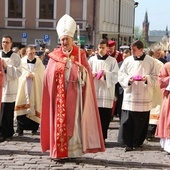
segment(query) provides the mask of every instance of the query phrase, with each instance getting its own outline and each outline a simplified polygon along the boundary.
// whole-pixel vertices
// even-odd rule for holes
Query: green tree
[[[134,40],[143,40],[143,36],[142,31],[139,26],[135,26],[134,29]]]
[[[134,40],[141,40],[144,44],[145,48],[149,47],[148,46],[148,43],[145,41],[142,31],[139,26],[135,26],[134,29]]]

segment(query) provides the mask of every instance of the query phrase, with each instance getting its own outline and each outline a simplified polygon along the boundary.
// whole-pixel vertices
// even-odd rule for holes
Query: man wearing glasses
[[[21,75],[22,71],[21,62],[19,55],[15,53],[11,50],[12,44],[12,38],[8,35],[6,35],[2,37],[2,50],[0,50],[0,56],[2,65],[4,72],[4,76],[2,94],[2,99],[0,115],[0,142],[4,141],[5,139],[10,138],[13,136],[14,132],[14,121],[13,123],[14,115],[14,109],[17,92],[18,86],[18,79]]]

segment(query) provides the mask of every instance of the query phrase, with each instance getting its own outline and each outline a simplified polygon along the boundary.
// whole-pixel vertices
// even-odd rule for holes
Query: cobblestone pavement
[[[50,159],[49,153],[41,153],[40,142],[39,134],[33,135],[28,131],[24,132],[24,136],[20,137],[15,136],[10,140],[0,143],[0,169],[6,169],[10,170],[15,169],[36,169],[49,170],[47,169],[53,170],[57,169],[62,170],[105,170],[118,169],[133,170],[140,169],[144,170],[146,169],[150,170],[155,169],[159,169],[170,170],[170,155],[166,155],[168,154],[160,149],[159,139],[154,139],[154,141],[145,141],[143,147],[130,152],[124,152],[124,148],[123,148],[116,142],[118,133],[119,123],[117,119],[110,123],[110,128],[108,132],[108,138],[106,142],[106,150],[104,153],[88,154],[84,155],[80,158],[65,160],[61,160],[59,161]]]

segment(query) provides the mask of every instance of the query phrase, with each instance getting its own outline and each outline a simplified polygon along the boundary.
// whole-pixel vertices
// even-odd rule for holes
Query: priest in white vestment
[[[101,40],[98,45],[98,54],[92,57],[88,60],[91,67],[94,79],[95,89],[96,92],[98,105],[103,135],[103,140],[107,139],[107,130],[108,130],[111,118],[112,111],[113,101],[115,97],[115,85],[118,81],[118,72],[119,68],[116,59],[112,57],[107,54],[108,43],[107,40]]]
[[[31,130],[34,135],[37,131],[39,127],[40,120],[41,114],[41,104],[43,77],[45,69],[45,67],[40,59],[35,55],[35,51],[34,47],[30,46],[28,46],[26,50],[26,56],[21,59],[22,65],[22,74],[20,78],[19,79],[19,84],[17,96],[15,106],[15,115],[17,118],[17,131],[18,135],[23,135],[23,131],[26,130]]]
[[[131,44],[131,49],[132,55],[125,59],[119,71],[118,76],[118,80],[124,90],[123,104],[122,105],[121,121],[118,138],[118,142],[126,146],[124,151],[130,151],[134,149],[134,147],[138,147],[142,145],[146,137],[149,121],[149,117],[152,106],[153,93],[153,89],[157,80],[157,74],[155,66],[155,62],[154,59],[147,55],[143,51],[144,46],[140,39]]]

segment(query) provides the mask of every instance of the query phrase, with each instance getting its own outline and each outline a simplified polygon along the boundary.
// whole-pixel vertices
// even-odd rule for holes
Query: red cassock
[[[122,61],[123,61],[122,53],[118,51],[115,50],[112,54],[109,53],[107,54],[115,58],[116,59],[118,63]]]
[[[41,121],[41,129],[40,140],[43,153],[44,152],[50,149],[50,156],[53,158],[61,158],[68,157],[68,144],[69,138],[73,135],[74,131],[75,117],[75,113],[78,89],[74,85],[75,83],[68,86],[66,91],[65,83],[66,55],[62,51],[61,47],[48,54],[50,59],[45,72],[43,86],[42,112]],[[104,152],[105,150],[101,127],[99,114],[98,110],[96,97],[91,70],[88,63],[85,52],[81,50],[81,64],[86,68],[87,76],[85,86],[82,87],[82,99],[83,105],[81,121],[82,147],[83,147],[82,152],[85,153],[89,153]],[[78,65],[75,63],[78,62],[78,50],[79,50],[77,46],[73,46],[73,49],[69,57],[72,58],[72,67],[70,76],[76,80],[78,71]]]

